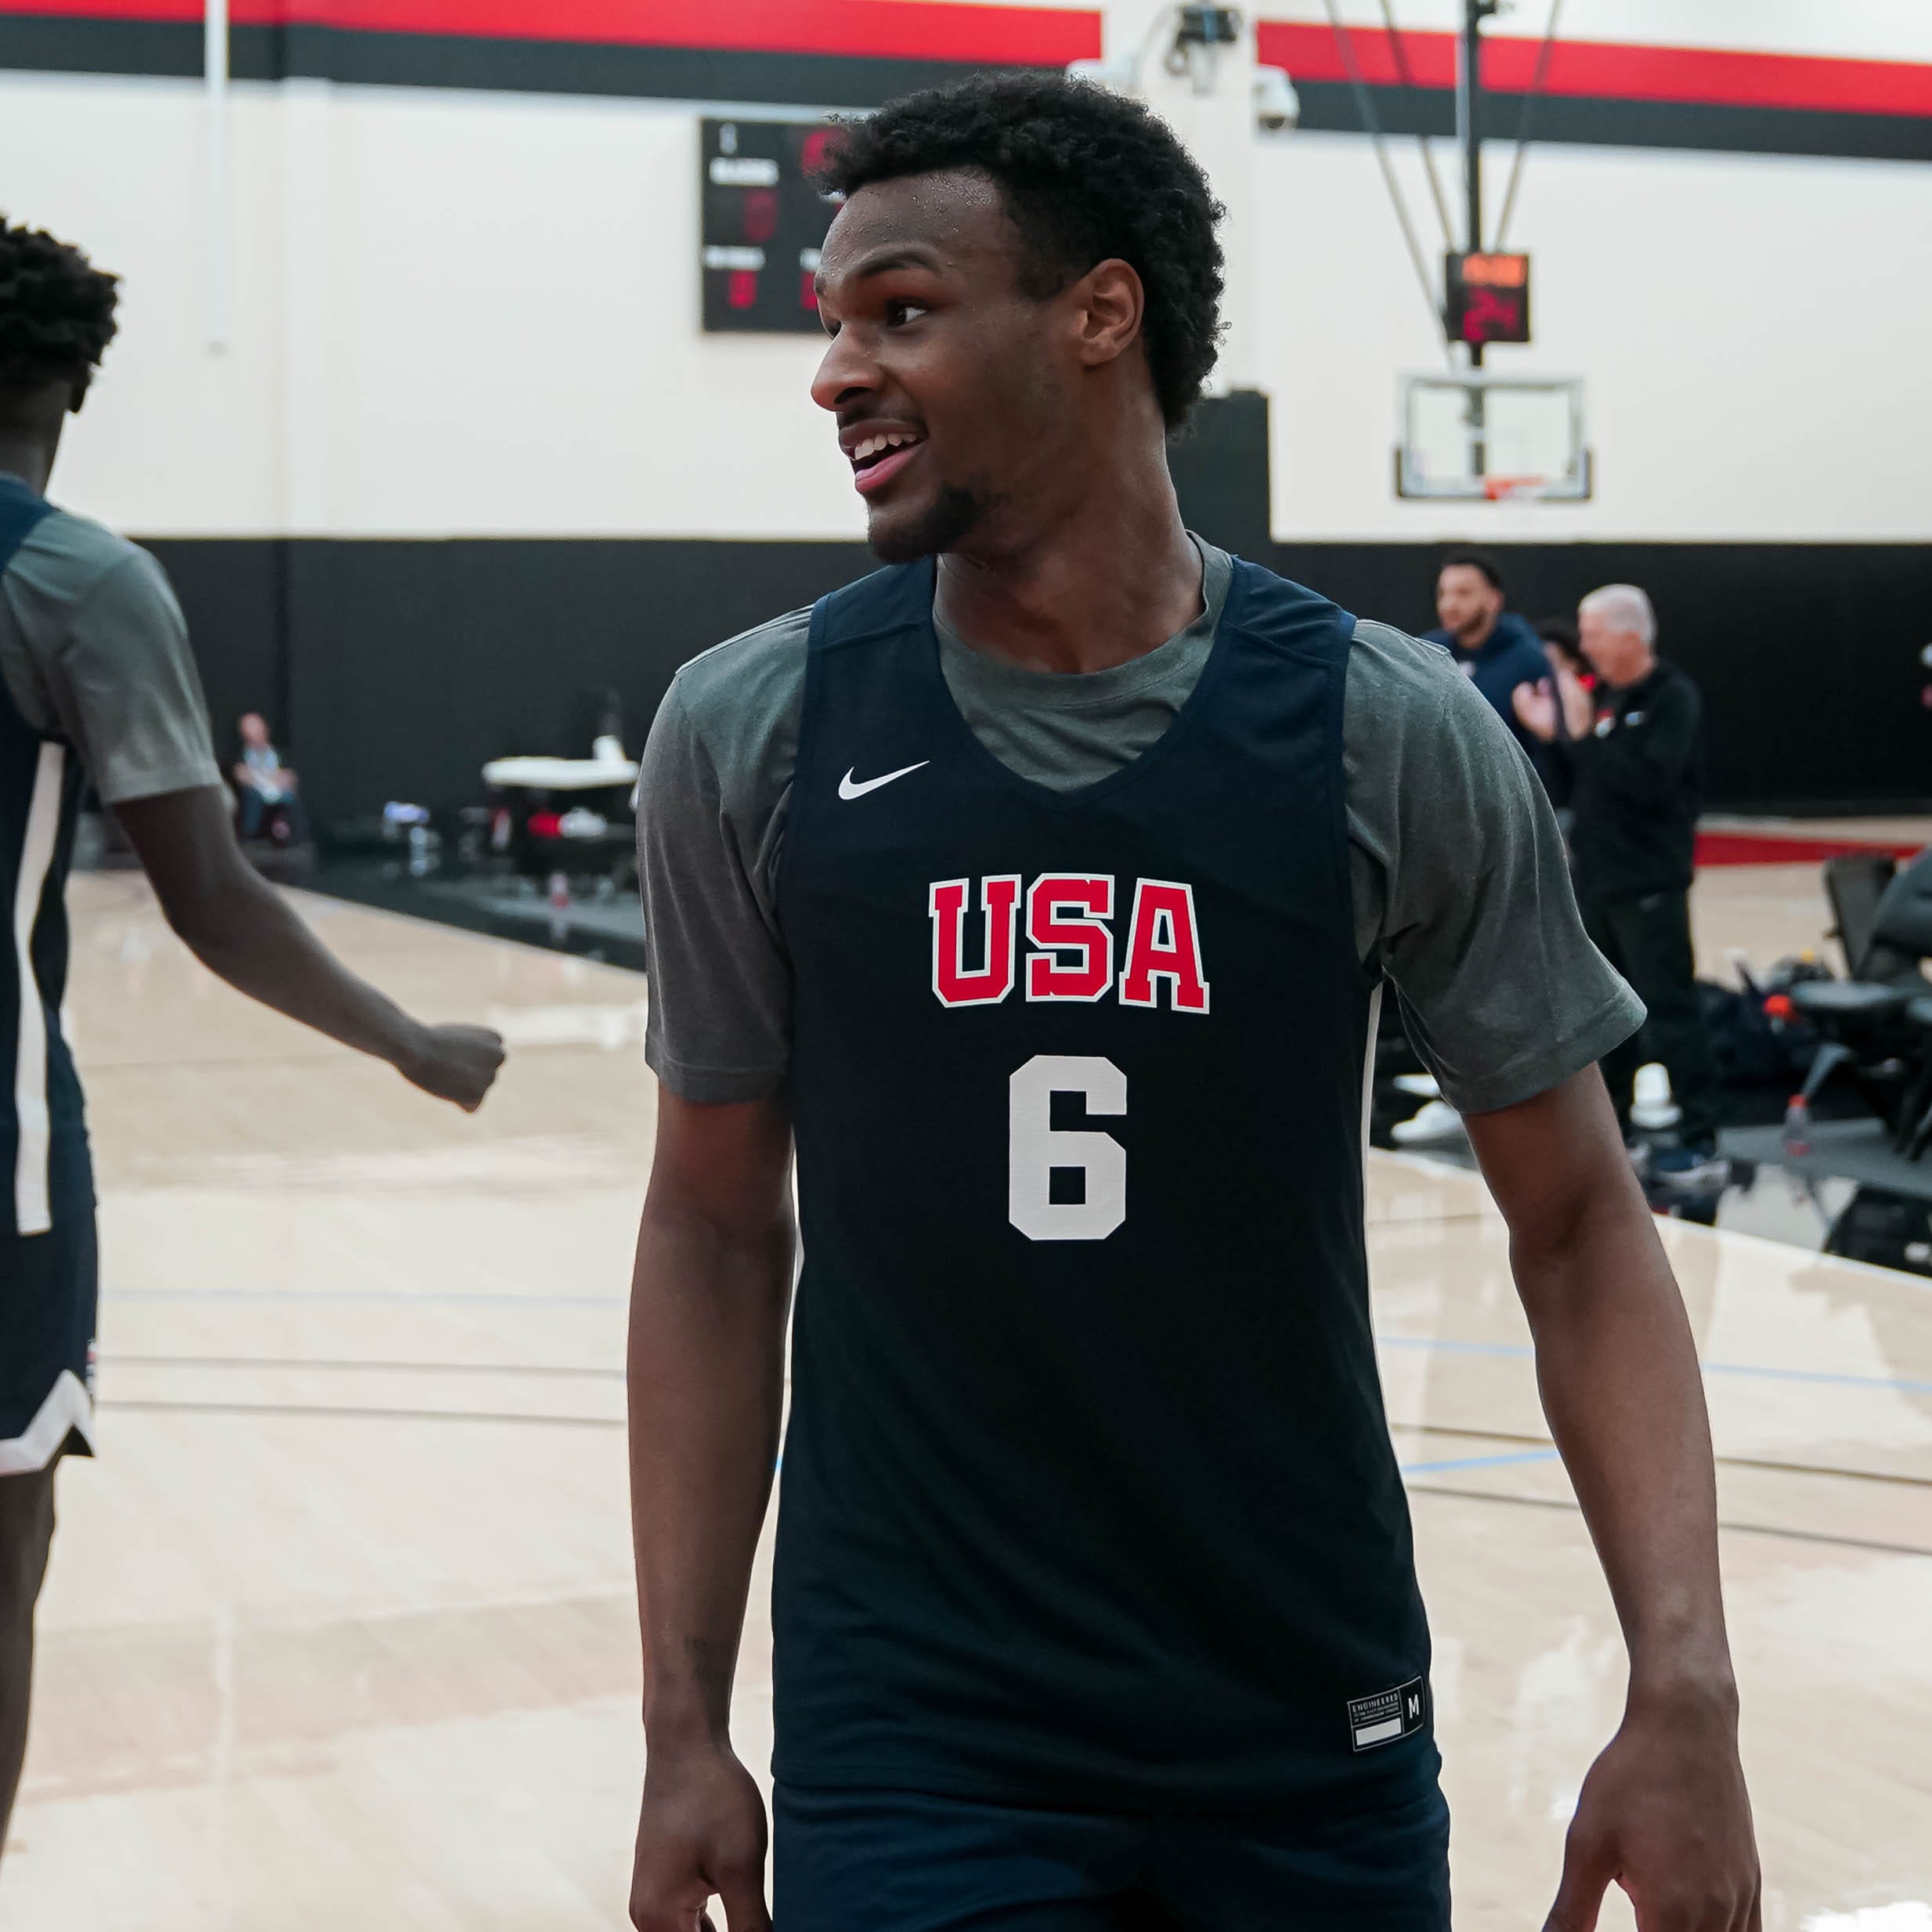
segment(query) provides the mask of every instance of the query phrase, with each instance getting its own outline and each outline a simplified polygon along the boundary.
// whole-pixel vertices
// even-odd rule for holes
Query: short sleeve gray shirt
[[[1586,937],[1576,910],[1561,838],[1544,791],[1514,738],[1445,652],[1377,623],[1357,624],[1344,692],[1344,761],[1356,943],[1366,973],[1392,983],[1412,1041],[1453,1104],[1468,1113],[1502,1108],[1544,1091],[1598,1059],[1641,1024],[1642,1006]],[[776,911],[776,893],[802,710],[809,611],[797,610],[719,645],[681,668],[657,716],[643,760],[637,829],[651,992],[646,1048],[648,1062],[674,1093],[700,1103],[757,1100],[782,1089],[789,1060],[790,970]],[[1025,778],[1062,790],[1090,785],[1152,746],[1186,701],[1211,649],[1233,571],[1228,554],[1203,543],[1203,611],[1191,625],[1154,650],[1119,666],[1077,676],[1037,673],[984,655],[940,627],[942,670],[962,715],[988,750]]]
[[[181,612],[161,567],[149,553],[92,521],[57,509],[33,527],[0,579],[0,675],[15,706],[31,729],[59,735],[72,743],[104,800],[112,803],[220,783],[204,699]]]

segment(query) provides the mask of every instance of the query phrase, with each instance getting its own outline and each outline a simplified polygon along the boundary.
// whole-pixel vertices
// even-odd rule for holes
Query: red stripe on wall
[[[1101,23],[1098,11],[959,0],[231,0],[233,20],[240,27],[300,23],[349,31],[845,56],[905,58],[1057,67],[1101,52]],[[1546,84],[1554,96],[1932,117],[1932,65],[1715,49],[1565,41],[1555,46]],[[1262,21],[1258,30],[1261,59],[1308,81],[1343,81],[1350,77],[1334,31],[1321,24]],[[199,22],[202,0],[0,0],[0,13],[127,21]],[[1409,31],[1400,37],[1408,76],[1424,88],[1454,88],[1457,38],[1450,33]],[[1486,41],[1485,83],[1501,91],[1522,92],[1533,79],[1541,43],[1532,38],[1493,35]],[[1390,37],[1384,30],[1345,29],[1361,73],[1372,85],[1396,85],[1404,77]]]
[[[1578,97],[1932,117],[1932,66],[1716,49],[1563,41],[1554,50],[1545,85],[1551,94]],[[1263,21],[1258,28],[1261,60],[1286,68],[1298,80],[1342,82],[1350,76],[1334,31],[1320,25]],[[1455,83],[1457,37],[1450,33],[1409,31],[1400,37],[1409,76],[1421,86],[1450,89]],[[1523,92],[1531,85],[1541,44],[1535,40],[1496,35],[1486,40],[1484,84],[1499,91]],[[1345,29],[1363,78],[1375,85],[1397,85],[1403,78],[1392,38],[1383,30]]]
[[[1098,13],[961,0],[731,0],[731,4],[690,5],[690,0],[231,0],[231,18],[236,26],[309,25],[346,31],[866,57],[925,59],[1058,67],[1100,53]],[[204,16],[200,0],[0,0],[0,13],[131,21],[199,22]]]

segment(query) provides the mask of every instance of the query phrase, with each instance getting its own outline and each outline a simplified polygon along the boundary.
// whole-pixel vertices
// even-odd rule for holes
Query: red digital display
[[[1445,327],[1450,338],[1474,345],[1495,343],[1527,344],[1530,340],[1530,260],[1527,254],[1450,254],[1446,257]]]

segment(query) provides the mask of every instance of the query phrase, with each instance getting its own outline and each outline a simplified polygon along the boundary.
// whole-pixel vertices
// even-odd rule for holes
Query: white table
[[[497,788],[569,792],[634,785],[639,775],[639,764],[630,759],[570,759],[532,756],[505,757],[492,760],[482,768],[485,782]]]

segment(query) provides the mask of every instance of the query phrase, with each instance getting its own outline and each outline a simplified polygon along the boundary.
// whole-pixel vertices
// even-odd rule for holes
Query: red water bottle
[[[1787,1107],[1783,1125],[1783,1146],[1787,1156],[1801,1157],[1811,1152],[1811,1110],[1806,1097],[1801,1093],[1793,1096]]]

